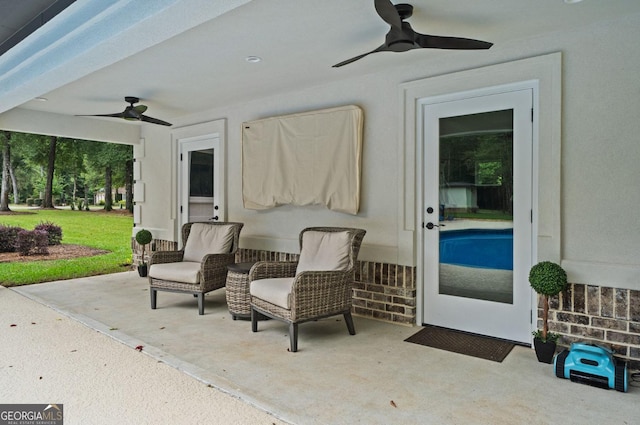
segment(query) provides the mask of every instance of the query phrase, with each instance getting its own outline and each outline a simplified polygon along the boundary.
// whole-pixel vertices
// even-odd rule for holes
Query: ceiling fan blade
[[[171,126],[172,124],[161,120],[144,115],[140,115],[140,120],[154,124],[162,125],[167,126]]]
[[[386,45],[382,45],[377,48],[371,51],[352,58],[331,66],[335,68],[343,66],[351,63],[363,58],[364,57],[370,54],[382,51],[388,50],[388,48]]]
[[[416,43],[421,47],[426,48],[449,49],[472,50],[489,49],[494,44],[489,42],[479,40],[464,38],[428,35],[416,33],[415,38]]]
[[[390,0],[374,0],[375,8],[380,17],[386,22],[393,27],[401,27],[402,21],[400,16],[397,10]]]
[[[121,113],[107,114],[103,114],[85,115],[74,115],[77,116],[85,116],[104,117],[109,117],[124,118],[124,112],[119,112]]]

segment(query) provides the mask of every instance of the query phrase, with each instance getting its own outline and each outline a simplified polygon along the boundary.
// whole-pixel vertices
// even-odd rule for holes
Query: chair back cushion
[[[183,261],[202,262],[203,257],[208,254],[217,254],[230,253],[233,246],[234,234],[233,229],[233,225],[211,225],[204,223],[193,223],[190,230],[184,249],[184,257]]]
[[[311,231],[312,230],[303,232],[302,239],[302,246],[296,273],[297,274],[307,271],[324,271],[347,270],[350,264],[351,240],[349,232],[333,232]]]

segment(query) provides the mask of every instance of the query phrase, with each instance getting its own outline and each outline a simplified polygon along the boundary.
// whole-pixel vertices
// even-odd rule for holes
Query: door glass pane
[[[197,221],[206,221],[211,219],[214,215],[214,149],[205,149],[203,150],[191,151],[189,154],[189,215],[188,220],[192,222]]]
[[[440,142],[439,197],[440,210],[439,245],[439,294],[450,295],[513,304],[513,109],[444,118],[439,119]]]
[[[190,152],[190,184],[189,188],[190,196],[195,197],[213,197],[213,177],[214,173],[213,166],[213,149],[208,149],[206,150]]]

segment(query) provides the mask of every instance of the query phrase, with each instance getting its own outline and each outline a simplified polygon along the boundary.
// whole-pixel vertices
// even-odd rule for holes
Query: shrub
[[[60,245],[62,238],[62,231],[61,227],[57,226],[55,223],[46,221],[47,222],[42,222],[36,226],[35,226],[34,230],[39,230],[47,232],[48,236],[48,245]]]
[[[16,248],[21,255],[26,256],[34,254],[48,254],[48,235],[46,231],[40,230],[26,231],[28,230],[22,230],[18,232],[17,239]]]
[[[0,225],[0,252],[15,252],[16,250],[17,236],[19,232],[25,230],[16,226],[12,226]]]
[[[34,199],[32,198],[27,198],[26,200],[27,206],[31,207],[32,206],[34,205]]]

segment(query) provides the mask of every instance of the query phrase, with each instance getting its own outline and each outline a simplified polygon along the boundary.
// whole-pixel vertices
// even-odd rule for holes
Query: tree
[[[63,139],[58,141],[56,164],[56,170],[59,180],[63,180],[66,185],[62,194],[63,199],[71,199],[72,209],[77,201],[78,192],[84,192],[84,187],[83,176],[86,171],[85,160],[85,155],[87,151],[87,147],[97,142],[71,139]]]
[[[56,153],[56,147],[58,139],[56,136],[50,136],[49,143],[49,152],[47,168],[47,174],[44,198],[42,208],[54,208],[53,199],[53,183],[55,167]]]
[[[105,210],[109,211],[113,209],[112,186],[118,187],[123,185],[130,186],[125,184],[127,178],[126,165],[127,161],[131,160],[133,153],[132,146],[113,143],[98,143],[90,148],[91,150],[86,157],[93,167],[104,169]]]
[[[126,198],[125,207],[129,212],[133,213],[133,159],[126,160],[126,174],[125,178]]]
[[[105,194],[105,204],[104,209],[107,211],[111,211],[113,208],[112,185],[113,170],[110,164],[105,165],[105,188],[104,186]]]
[[[19,203],[20,200],[17,179],[16,175],[15,170],[14,162],[10,159],[10,165],[9,170],[10,178],[12,183],[13,191],[13,199],[14,203]]]
[[[7,131],[2,131],[2,162],[3,166],[2,171],[2,179],[0,195],[0,211],[10,211],[9,204],[9,193],[10,171],[10,147],[11,133]]]

